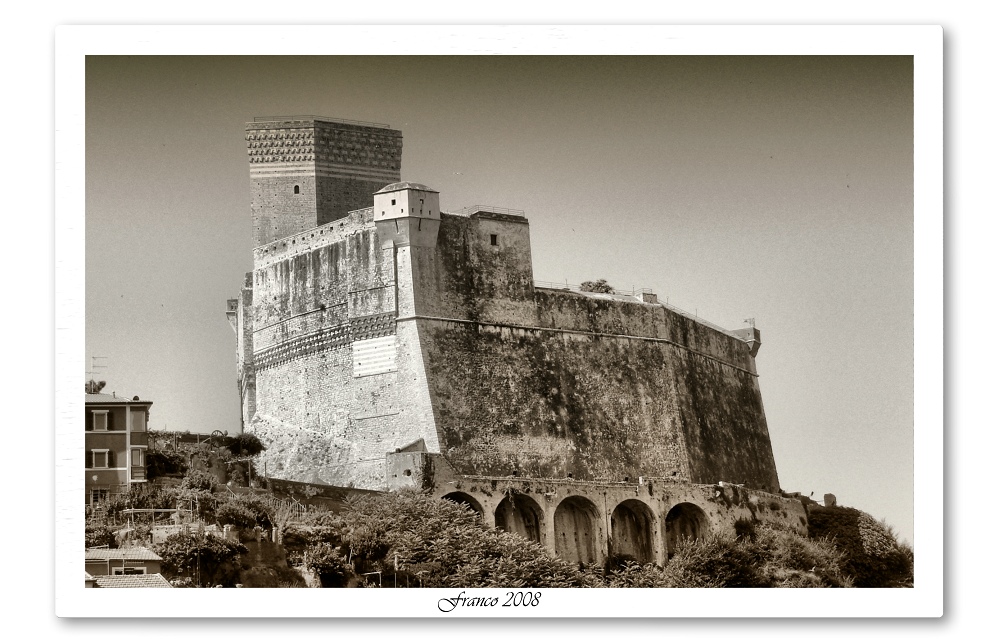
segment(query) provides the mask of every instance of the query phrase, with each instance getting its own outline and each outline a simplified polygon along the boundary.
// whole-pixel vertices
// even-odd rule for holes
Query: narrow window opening
[[[391,205],[396,205],[396,199],[392,199],[391,201]]]
[[[299,185],[295,185],[293,190],[294,194],[299,194],[300,192],[300,187]]]
[[[494,234],[490,234],[490,245],[495,246],[499,245],[498,244],[498,235]]]
[[[109,468],[110,465],[109,460],[109,451],[105,449],[103,450],[92,450],[93,468]]]
[[[108,411],[94,411],[93,418],[93,430],[98,431],[105,431],[109,430]]]

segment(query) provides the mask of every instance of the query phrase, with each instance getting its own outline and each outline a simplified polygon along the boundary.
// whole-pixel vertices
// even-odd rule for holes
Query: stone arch
[[[484,514],[482,506],[475,498],[468,494],[458,491],[445,494],[442,499],[457,503],[466,505],[477,513],[481,518]]]
[[[665,517],[664,526],[664,539],[668,557],[672,557],[680,543],[686,539],[700,539],[709,533],[710,528],[707,516],[701,508],[692,503],[680,503],[671,508]]]
[[[580,496],[572,496],[563,500],[554,512],[555,554],[564,560],[574,563],[590,563],[599,562],[599,552],[597,535],[599,511],[592,501]]]
[[[651,508],[640,500],[630,499],[622,502],[614,509],[611,518],[610,556],[618,561],[633,560],[643,564],[655,561],[654,535],[655,527],[655,516]]]
[[[507,495],[498,505],[495,514],[495,523],[497,528],[523,536],[538,543],[542,542],[544,531],[543,527],[544,519],[544,513],[541,507],[528,495],[514,492]]]

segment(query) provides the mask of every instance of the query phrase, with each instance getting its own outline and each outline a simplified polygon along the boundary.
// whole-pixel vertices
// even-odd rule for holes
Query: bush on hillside
[[[583,579],[575,566],[549,556],[542,546],[514,534],[486,529],[477,514],[465,506],[412,493],[353,498],[339,515],[323,517],[324,526],[313,528],[312,534],[322,534],[323,542],[346,553],[356,574],[381,570],[387,579],[396,574],[393,584],[432,587],[556,587],[581,586]],[[394,568],[397,559],[399,563],[399,572]]]
[[[225,446],[235,457],[251,457],[259,454],[266,449],[260,439],[255,435],[251,433],[242,433],[226,440]]]
[[[212,587],[219,585],[226,587],[234,587],[240,580],[240,556],[247,553],[247,548],[241,544],[232,542],[209,533],[192,533],[180,532],[170,536],[162,543],[153,546],[154,551],[163,558],[161,569],[164,576],[172,582],[176,579],[189,579],[193,586]]]
[[[226,525],[230,524],[239,529],[251,529],[257,525],[257,515],[245,504],[237,501],[237,499],[230,499],[220,504],[215,511],[215,518],[219,525]]]
[[[814,507],[809,512],[809,536],[813,539],[828,537],[843,554],[843,572],[851,576],[856,587],[913,587],[913,553],[911,547],[899,542],[893,529],[863,512],[849,507]]]
[[[580,291],[585,292],[604,293],[613,294],[616,290],[604,279],[599,279],[594,281],[584,281],[580,286]]]
[[[180,489],[186,491],[204,491],[211,492],[219,482],[217,478],[213,474],[200,470],[190,470],[181,482]]]
[[[89,522],[85,528],[85,545],[87,548],[96,547],[117,548],[117,541],[115,532],[110,529],[108,525],[98,522]]]
[[[163,451],[152,449],[148,449],[146,455],[146,468],[147,478],[150,480],[169,475],[181,475],[185,474],[188,468],[187,458],[183,453],[175,451]]]
[[[351,574],[348,565],[348,560],[339,547],[335,547],[325,542],[320,542],[309,547],[305,559],[306,565],[319,579],[322,587],[329,588],[344,587]]]

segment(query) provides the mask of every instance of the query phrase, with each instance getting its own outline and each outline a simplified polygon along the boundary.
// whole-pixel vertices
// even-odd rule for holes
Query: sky
[[[757,369],[781,487],[820,498],[826,493],[888,522],[913,543],[913,69],[910,57],[513,57],[88,57],[86,65],[86,355],[107,392],[153,400],[152,429],[239,432],[235,337],[224,310],[252,266],[249,173],[244,137],[245,123],[258,115],[312,114],[388,124],[404,133],[402,178],[439,189],[444,211],[485,204],[524,210],[530,221],[535,279],[573,283],[602,277],[618,288],[652,288],[663,300],[728,329],[742,328],[751,317],[763,334]]]

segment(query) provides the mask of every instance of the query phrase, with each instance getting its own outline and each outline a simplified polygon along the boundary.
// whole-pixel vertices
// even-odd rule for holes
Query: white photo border
[[[652,615],[667,617],[935,617],[943,615],[944,498],[943,455],[943,34],[941,26],[419,26],[370,26],[60,26],[56,30],[55,149],[56,477],[55,547],[56,615],[63,617],[448,617],[649,617],[649,603],[657,605]],[[216,589],[209,600],[192,600],[190,593],[155,589],[116,592],[112,601],[103,593],[86,591],[83,581],[82,447],[78,419],[84,415],[79,387],[84,367],[85,256],[85,59],[86,55],[515,55],[910,55],[914,57],[914,351],[915,587],[911,589],[742,589],[734,596],[726,589],[544,589],[540,606],[529,610],[467,609],[444,613],[437,608],[440,599],[457,596],[461,590],[431,589],[382,590]],[[467,595],[505,597],[505,590],[464,590]]]

